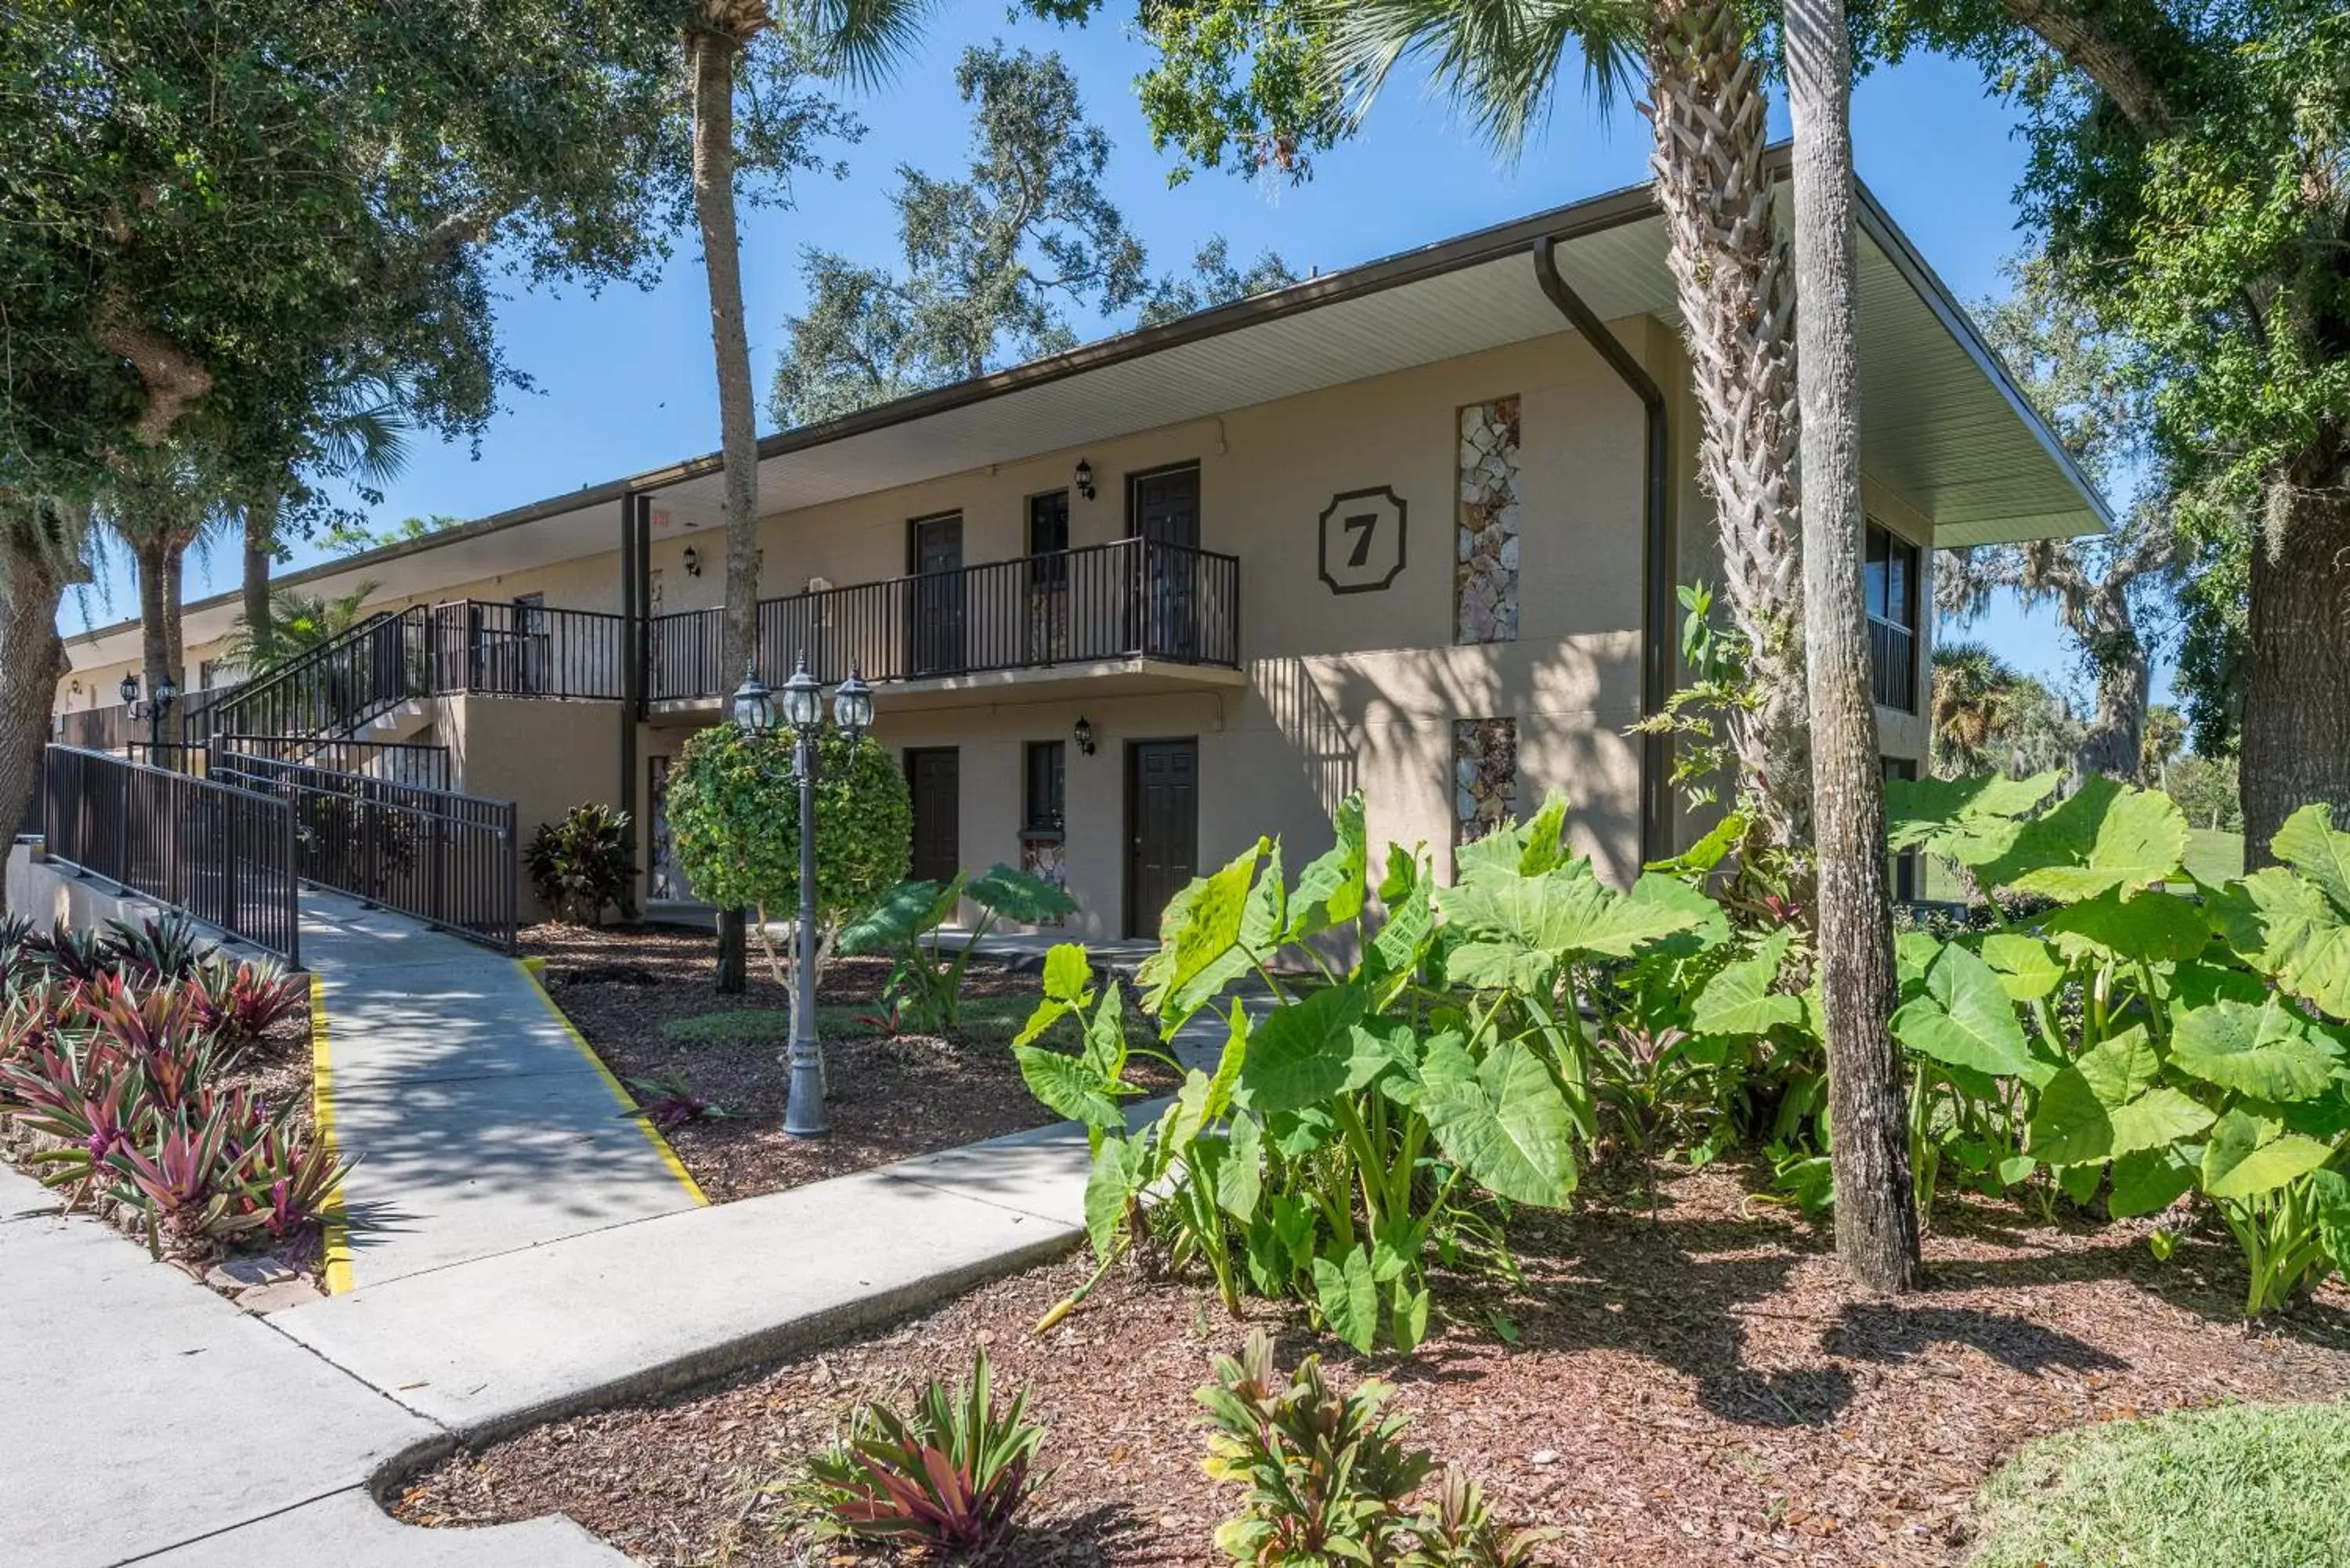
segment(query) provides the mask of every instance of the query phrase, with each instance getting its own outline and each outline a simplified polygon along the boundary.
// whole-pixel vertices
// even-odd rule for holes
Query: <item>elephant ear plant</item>
[[[934,1031],[955,1028],[961,1021],[962,989],[970,957],[999,919],[1032,925],[1057,920],[1076,912],[1076,905],[1060,887],[999,863],[976,877],[961,871],[946,885],[926,880],[902,882],[881,898],[870,910],[841,929],[839,946],[844,954],[889,953],[897,961],[882,993],[899,1019],[915,1028]],[[942,930],[966,899],[978,909],[980,915],[951,952],[941,938]]]
[[[1054,950],[1043,1001],[1015,1046],[1027,1085],[1051,1109],[1088,1125],[1096,1154],[1086,1205],[1088,1233],[1105,1265],[1138,1235],[1156,1239],[1176,1262],[1204,1264],[1231,1308],[1247,1290],[1303,1301],[1322,1325],[1364,1352],[1382,1338],[1409,1353],[1429,1332],[1429,1263],[1511,1269],[1501,1221],[1506,1204],[1565,1207],[1596,1130],[1590,1035],[1575,1007],[1576,977],[1592,961],[1629,959],[1669,939],[1699,937],[1712,906],[1678,884],[1645,877],[1628,895],[1610,889],[1563,846],[1564,802],[1462,852],[1460,883],[1440,892],[1426,855],[1390,848],[1374,896],[1361,799],[1350,796],[1336,814],[1334,846],[1288,881],[1278,843],[1263,839],[1177,897],[1163,919],[1160,947],[1137,978],[1165,1043],[1205,1012],[1223,1033],[1215,1070],[1188,1069],[1173,1103],[1149,1126],[1130,1133],[1120,1103],[1135,1096],[1115,989],[1095,990],[1082,947]],[[1076,1055],[1036,1044],[1063,1019],[1074,1021],[1085,1043]],[[1284,950],[1305,956],[1319,972],[1305,981],[1274,968]],[[1248,976],[1261,984],[1267,1006],[1226,996]]]
[[[2115,1218],[2155,1213],[2196,1192],[2236,1240],[2248,1265],[2247,1314],[2275,1310],[2350,1261],[2350,838],[2322,805],[2303,808],[2274,838],[2281,865],[2185,895],[2187,823],[2168,797],[2096,778],[2053,806],[2050,779],[1929,781],[1888,789],[1895,846],[1917,845],[1965,865],[1982,887],[2056,900],[2053,909],[1945,943],[1919,932],[1900,939],[1903,1002],[1891,1024],[1915,1066],[1910,1133],[1923,1187],[1949,1159],[2002,1187],[2037,1181],[2084,1204],[2103,1193]]]

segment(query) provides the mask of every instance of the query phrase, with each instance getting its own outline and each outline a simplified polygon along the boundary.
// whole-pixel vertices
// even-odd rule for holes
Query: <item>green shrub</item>
[[[981,940],[1000,918],[1034,925],[1072,915],[1077,907],[1061,888],[999,863],[976,877],[960,870],[949,884],[913,880],[900,884],[840,932],[839,950],[851,954],[889,952],[897,961],[883,992],[883,1003],[897,1003],[905,1023],[917,1030],[951,1030],[961,1023],[962,986],[968,964]],[[940,934],[965,898],[981,913],[954,952],[947,952]]]
[[[793,1495],[829,1532],[922,1546],[960,1558],[979,1558],[999,1545],[1039,1478],[1031,1473],[1043,1430],[1027,1422],[1024,1393],[999,1410],[993,1397],[991,1366],[983,1347],[976,1353],[971,1382],[951,1389],[934,1378],[923,1386],[910,1413],[902,1415],[886,1404],[867,1403],[853,1413],[847,1431],[812,1460]]]
[[[761,941],[771,917],[796,918],[799,891],[798,787],[792,772],[794,741],[786,731],[754,735],[722,722],[688,740],[671,774],[665,811],[677,859],[698,897],[722,907],[756,909]],[[910,857],[911,810],[902,768],[869,734],[854,742],[827,722],[817,742],[818,776],[816,787],[817,965],[820,973],[841,924],[867,909],[906,876]],[[780,984],[785,980],[782,962],[771,946],[767,955]]]
[[[1325,1384],[1318,1356],[1307,1356],[1286,1380],[1277,1373],[1270,1337],[1260,1328],[1252,1330],[1240,1358],[1216,1357],[1213,1382],[1197,1391],[1212,1424],[1206,1469],[1211,1478],[1245,1487],[1240,1514],[1217,1529],[1214,1544],[1238,1563],[1256,1568],[1284,1568],[1290,1564],[1395,1564],[1409,1544],[1408,1500],[1433,1469],[1432,1457],[1399,1440],[1408,1420],[1378,1414],[1395,1390],[1385,1383],[1368,1380],[1341,1397]]]
[[[559,823],[539,824],[525,853],[525,864],[536,897],[556,919],[592,927],[602,924],[606,909],[617,907],[625,914],[630,907],[637,867],[628,844],[631,817],[601,805],[586,803],[573,806]]]
[[[1977,1501],[1972,1568],[2325,1568],[2350,1561],[2350,1406],[2335,1405],[2233,1406],[2099,1425],[2043,1438],[2029,1445],[1987,1483]]]
[[[698,896],[717,906],[754,908],[767,916],[788,918],[796,910],[799,881],[798,788],[792,774],[793,739],[784,731],[752,736],[729,722],[702,730],[687,741],[672,771],[665,811],[680,865]],[[910,856],[911,810],[901,767],[869,734],[854,744],[828,723],[819,738],[816,804],[818,919],[830,927],[861,911],[904,877]]]

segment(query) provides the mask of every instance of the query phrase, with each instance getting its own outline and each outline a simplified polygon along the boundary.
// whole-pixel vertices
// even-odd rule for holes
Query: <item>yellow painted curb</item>
[[[661,1132],[647,1117],[635,1114],[640,1107],[624,1085],[614,1075],[546,989],[544,981],[545,958],[536,956],[515,960],[551,1014],[556,1018],[577,1050],[611,1093],[619,1106],[639,1128],[669,1170],[679,1180],[697,1205],[707,1206],[710,1201]]]
[[[332,1097],[332,1078],[328,1019],[323,999],[323,981],[315,972],[311,975],[309,994],[313,1054],[313,1105],[314,1134],[329,1159],[337,1158]],[[338,1179],[321,1208],[322,1282],[328,1295],[348,1292],[354,1284],[342,1180]]]

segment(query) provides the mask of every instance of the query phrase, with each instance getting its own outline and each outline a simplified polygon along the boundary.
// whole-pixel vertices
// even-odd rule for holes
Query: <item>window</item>
[[[1918,547],[1873,523],[1867,525],[1865,572],[1865,592],[1868,617],[1914,632],[1918,624],[1917,601],[1919,554]]]
[[[1030,837],[1059,837],[1063,834],[1065,818],[1065,742],[1056,740],[1029,742],[1025,749],[1024,811],[1022,835]]]
[[[1030,582],[1035,587],[1058,587],[1066,582],[1068,567],[1066,554],[1069,545],[1069,499],[1066,490],[1030,497],[1028,504],[1027,548],[1030,558]]]
[[[1866,526],[1864,580],[1874,700],[1877,704],[1904,712],[1916,712],[1919,685],[1917,640],[1921,556],[1918,547],[1873,523]]]

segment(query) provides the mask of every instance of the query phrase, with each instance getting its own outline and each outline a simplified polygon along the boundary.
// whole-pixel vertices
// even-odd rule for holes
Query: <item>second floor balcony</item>
[[[856,668],[870,681],[941,690],[1019,678],[1025,672],[1085,675],[1165,667],[1203,672],[1238,669],[1239,576],[1236,557],[1137,536],[1107,544],[820,590],[759,603],[757,629],[759,670],[769,681],[781,681],[803,653],[818,680],[836,683]],[[646,698],[655,704],[721,700],[739,683],[743,671],[723,668],[723,611],[714,608],[655,617],[646,626]]]

